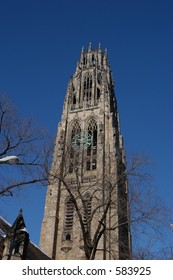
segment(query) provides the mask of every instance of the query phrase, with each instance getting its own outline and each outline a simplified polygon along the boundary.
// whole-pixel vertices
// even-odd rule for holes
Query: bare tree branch
[[[10,196],[14,195],[16,190],[20,187],[32,184],[44,184],[44,185],[48,183],[48,176],[52,154],[52,148],[53,146],[47,136],[44,130],[35,125],[35,121],[31,118],[27,118],[18,114],[14,106],[8,99],[5,95],[0,93],[0,157],[2,158],[8,156],[14,155],[19,158],[19,162],[14,165],[16,166],[10,166],[6,164],[0,166],[0,196]],[[9,172],[13,170],[13,173]]]

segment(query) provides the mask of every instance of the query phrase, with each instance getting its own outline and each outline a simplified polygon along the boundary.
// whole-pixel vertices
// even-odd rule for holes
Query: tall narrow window
[[[95,157],[92,161],[92,170],[95,170],[96,168],[96,162],[97,164]]]
[[[73,105],[77,104],[76,103],[76,95],[74,93],[73,98]]]
[[[95,58],[93,53],[92,58],[92,64],[96,63],[95,62]]]
[[[73,111],[76,107],[76,96],[77,95],[73,94],[72,103],[71,108]]]
[[[87,63],[87,59],[84,55],[83,62],[83,64],[86,65]]]
[[[79,156],[79,152],[80,150],[78,146],[80,145],[80,141],[77,140],[80,138],[81,129],[80,125],[78,121],[74,121],[76,122],[73,125],[73,127],[71,133],[70,150],[70,156],[69,169],[69,173],[73,173],[75,169],[76,163],[77,165],[77,160]]]
[[[74,217],[74,205],[71,199],[69,199],[66,201],[65,208],[65,215],[64,228],[64,232],[63,239],[66,240],[72,240],[73,223]]]
[[[89,73],[87,73],[84,77],[83,92],[83,102],[85,107],[90,107],[92,102],[92,86],[93,82],[92,79],[92,75]]]
[[[101,99],[100,98],[100,90],[101,89],[97,88],[97,100]]]
[[[87,160],[86,161],[86,170],[95,170],[97,167],[97,125],[95,120],[93,119],[91,119],[88,125],[88,134],[90,134],[92,138],[92,142],[90,146],[87,148],[86,155]]]
[[[84,197],[83,215],[83,222],[85,227],[89,227],[91,223],[91,219],[92,207],[92,199],[90,193],[86,193]]]

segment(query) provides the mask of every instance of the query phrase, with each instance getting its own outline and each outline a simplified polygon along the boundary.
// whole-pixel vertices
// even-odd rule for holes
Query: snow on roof
[[[0,215],[0,220],[1,220],[9,226],[11,227],[12,225],[8,222],[1,216]]]
[[[0,237],[6,238],[4,237],[6,237],[6,233],[2,230],[0,228]]]

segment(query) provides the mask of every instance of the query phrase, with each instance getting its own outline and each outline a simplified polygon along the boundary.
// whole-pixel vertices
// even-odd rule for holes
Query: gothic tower
[[[61,122],[59,123],[54,152],[49,184],[46,197],[45,211],[42,225],[40,245],[42,250],[48,254],[52,259],[129,259],[131,250],[130,246],[128,192],[127,179],[125,173],[126,169],[122,135],[120,133],[120,125],[116,99],[114,92],[114,83],[112,79],[111,72],[107,56],[107,51],[102,51],[100,46],[94,51],[90,43],[87,51],[82,50],[74,75],[70,79],[65,98]]]

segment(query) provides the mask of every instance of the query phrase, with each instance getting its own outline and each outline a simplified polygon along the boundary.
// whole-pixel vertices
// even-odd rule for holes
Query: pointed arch
[[[77,120],[76,120],[72,123],[71,138],[71,139],[77,134],[81,132],[81,126],[79,121]]]

